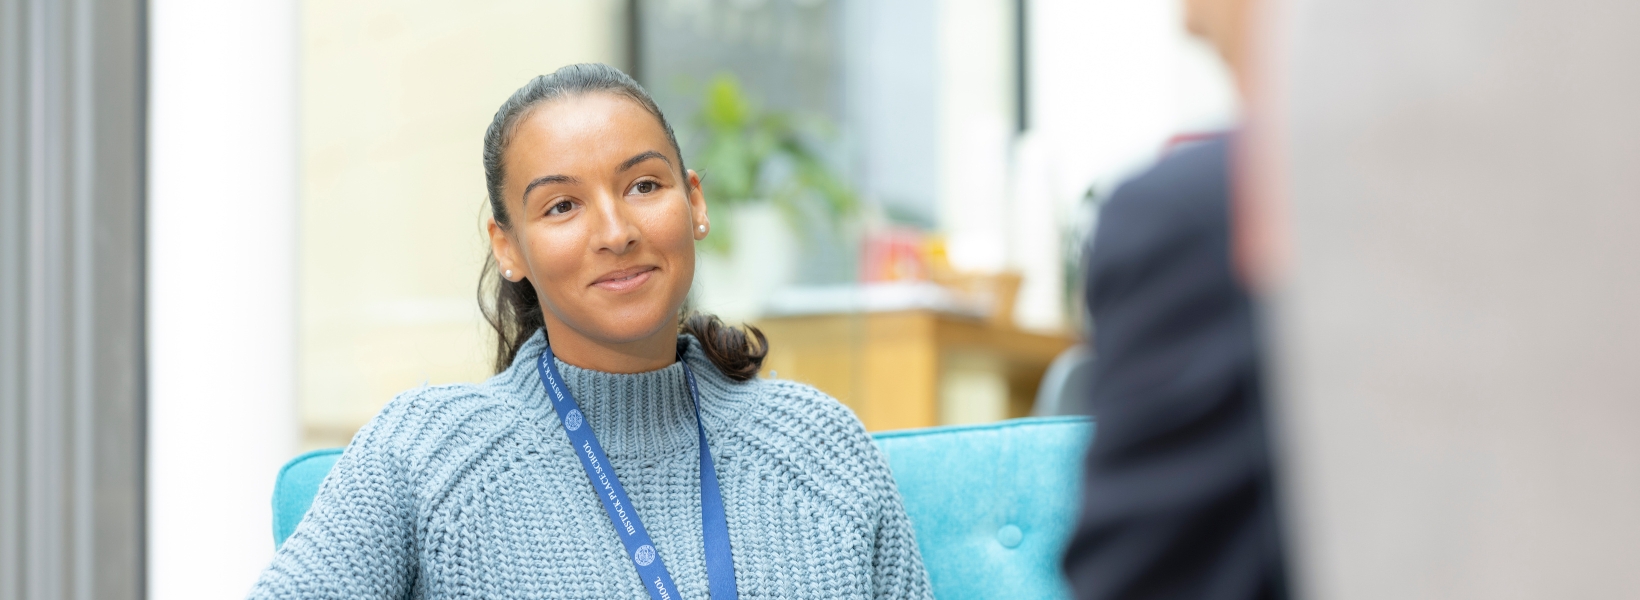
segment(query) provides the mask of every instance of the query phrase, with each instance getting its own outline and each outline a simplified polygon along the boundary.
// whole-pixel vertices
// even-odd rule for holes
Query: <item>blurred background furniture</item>
[[[810,383],[848,405],[871,431],[982,423],[1030,415],[1040,382],[1054,358],[1077,342],[1071,337],[1025,331],[980,317],[942,311],[922,309],[897,311],[832,313],[769,317],[756,322],[770,340],[771,351],[764,364],[767,375]]]
[[[1070,597],[1059,570],[1059,560],[1070,533],[1079,496],[1079,463],[1094,432],[1093,421],[1083,417],[1020,418],[999,423],[883,432],[874,436],[894,473],[936,595],[939,599],[1022,598],[1045,599]],[[273,499],[273,529],[276,548],[296,529],[325,476],[341,455],[341,449],[325,449],[298,455],[279,472]]]
[[[1061,416],[1089,414],[1086,399],[1091,393],[1094,380],[1094,355],[1089,345],[1079,343],[1064,350],[1054,359],[1039,383],[1031,416]]]

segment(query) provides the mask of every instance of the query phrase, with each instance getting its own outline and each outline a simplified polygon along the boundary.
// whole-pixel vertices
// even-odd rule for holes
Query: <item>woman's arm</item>
[[[415,582],[416,564],[412,527],[413,499],[405,465],[394,448],[392,434],[403,418],[402,398],[392,402],[356,435],[324,481],[309,511],[250,592],[250,599],[298,598],[407,599]]]
[[[879,515],[874,545],[873,574],[875,597],[881,599],[932,599],[931,585],[918,548],[913,529],[885,460],[878,456],[885,484],[879,487]]]

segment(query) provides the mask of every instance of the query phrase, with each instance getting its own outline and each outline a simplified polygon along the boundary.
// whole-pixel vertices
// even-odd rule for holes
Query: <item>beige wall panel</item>
[[[394,395],[416,385],[480,380],[489,374],[490,337],[478,311],[474,293],[478,271],[488,247],[480,228],[486,214],[479,142],[499,103],[530,78],[576,62],[623,63],[625,3],[611,0],[504,0],[471,2],[308,1],[302,4],[300,107],[301,164],[299,401],[306,447],[341,445]]]

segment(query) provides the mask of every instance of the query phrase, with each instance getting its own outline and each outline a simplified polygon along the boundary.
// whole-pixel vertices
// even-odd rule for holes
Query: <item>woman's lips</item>
[[[613,292],[623,292],[637,288],[647,281],[655,270],[654,266],[625,270],[610,274],[595,282],[592,286]]]

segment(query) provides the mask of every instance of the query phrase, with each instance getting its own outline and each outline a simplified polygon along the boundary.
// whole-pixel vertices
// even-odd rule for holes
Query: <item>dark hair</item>
[[[615,94],[633,100],[658,120],[678,160],[678,171],[687,179],[681,152],[673,130],[656,104],[637,82],[619,70],[604,64],[577,64],[564,67],[549,75],[537,76],[519,89],[499,108],[485,134],[483,144],[483,162],[491,211],[496,223],[505,229],[511,226],[502,191],[504,178],[503,155],[519,123],[538,106],[553,100],[598,92]],[[498,276],[499,265],[491,254],[482,268],[479,281],[479,299],[482,312],[497,336],[495,369],[498,373],[510,366],[520,348],[536,331],[544,328],[544,318],[535,289],[528,279],[512,282]],[[744,382],[756,376],[767,353],[767,340],[762,332],[753,326],[733,327],[710,315],[692,313],[680,316],[680,329],[698,339],[706,355],[719,370],[732,379]]]

